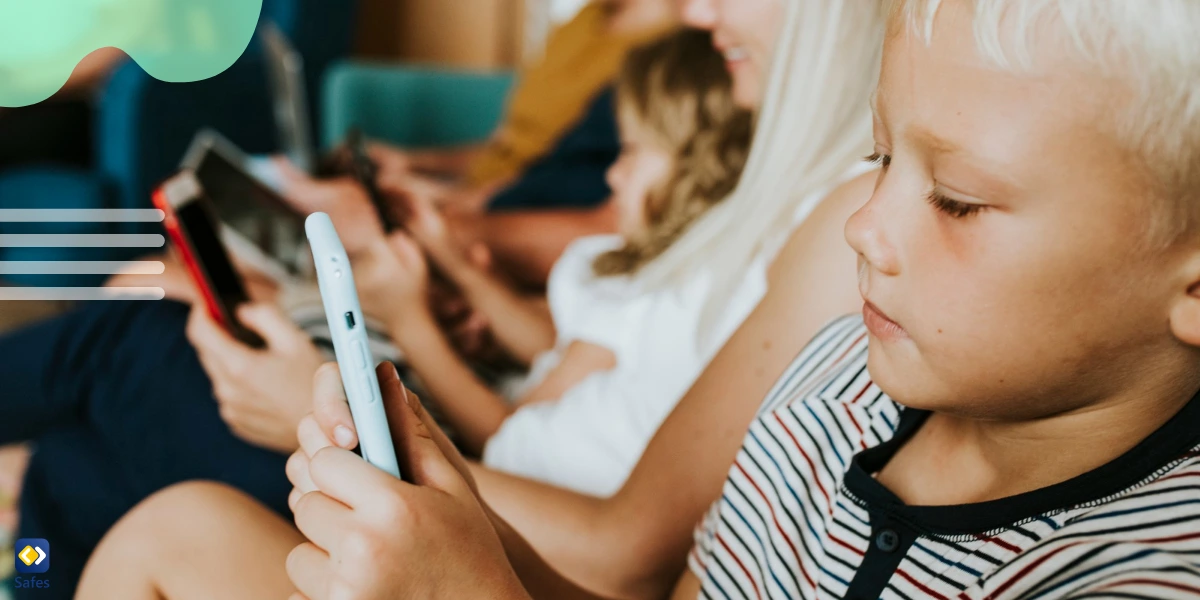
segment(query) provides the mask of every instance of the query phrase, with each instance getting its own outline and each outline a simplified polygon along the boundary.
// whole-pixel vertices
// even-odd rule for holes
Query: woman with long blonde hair
[[[128,552],[147,557],[138,588],[169,597],[187,597],[197,569],[174,558],[167,540],[202,533],[217,538],[208,568],[230,574],[248,571],[230,547],[251,546],[258,562],[277,564],[299,542],[289,561],[290,586],[280,570],[255,569],[256,582],[209,581],[228,597],[263,597],[294,585],[315,600],[339,589],[349,597],[498,597],[515,591],[513,573],[532,597],[593,597],[565,580],[607,596],[657,598],[668,596],[684,565],[693,527],[719,493],[730,464],[760,401],[821,323],[860,307],[853,267],[855,256],[842,241],[841,224],[869,195],[874,178],[857,175],[860,157],[869,152],[871,124],[868,107],[883,38],[883,18],[876,0],[688,0],[682,9],[688,23],[710,29],[734,76],[734,96],[747,107],[761,105],[752,153],[738,189],[639,275],[648,286],[664,285],[698,267],[720,282],[733,281],[766,256],[771,267],[762,277],[762,302],[722,349],[659,430],[621,490],[608,499],[596,499],[480,469],[472,470],[481,500],[475,500],[469,485],[442,461],[415,475],[420,488],[374,478],[354,466],[354,458],[329,450],[314,468],[336,464],[345,467],[340,496],[323,476],[312,477],[310,457],[332,445],[334,427],[352,425],[346,411],[329,410],[337,392],[319,387],[320,411],[300,428],[303,451],[291,460],[289,472],[295,483],[300,534],[236,492],[209,484],[182,485],[146,502],[111,533],[86,573],[81,598],[114,582],[131,582]],[[428,439],[416,436],[402,398],[392,396],[398,426],[415,435],[396,440],[399,448],[428,451]],[[702,344],[728,288],[717,284],[698,337]],[[397,529],[393,507],[411,507],[421,528]],[[370,555],[345,553],[356,548],[372,548]],[[328,372],[317,385],[329,386]]]

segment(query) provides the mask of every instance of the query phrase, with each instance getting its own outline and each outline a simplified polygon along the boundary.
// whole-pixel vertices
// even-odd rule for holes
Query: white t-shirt
[[[767,272],[778,251],[809,213],[815,199],[823,198],[835,185],[799,202],[788,232],[768,241],[742,277],[705,345],[699,345],[700,319],[712,285],[710,272],[698,273],[684,285],[667,290],[647,292],[628,277],[597,278],[591,267],[595,257],[621,244],[619,236],[586,237],[570,245],[552,271],[548,285],[548,300],[557,331],[556,347],[535,360],[526,388],[531,388],[558,364],[566,348],[574,341],[589,342],[609,349],[616,356],[616,368],[588,376],[557,400],[523,406],[510,416],[488,443],[482,460],[487,467],[600,497],[608,497],[620,489],[659,427],[719,350],[757,306],[767,292]],[[873,168],[865,163],[849,170],[839,181],[847,181]]]
[[[536,359],[525,387],[530,390],[558,365],[568,345],[579,340],[609,349],[616,358],[616,368],[587,376],[557,400],[526,405],[515,412],[489,441],[483,457],[485,466],[589,494],[607,496],[619,490],[652,436],[716,353],[765,295],[767,259],[758,259],[747,272],[710,339],[700,348],[697,338],[701,313],[708,294],[711,278],[703,273],[679,288],[643,293],[629,277],[596,277],[591,266],[597,256],[622,244],[619,236],[591,236],[573,242],[553,268],[548,285],[548,300],[557,331],[556,347]]]

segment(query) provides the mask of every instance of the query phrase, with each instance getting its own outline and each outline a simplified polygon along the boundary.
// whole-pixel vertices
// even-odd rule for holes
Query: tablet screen
[[[234,164],[231,160],[209,146],[193,167],[197,177],[223,223],[234,230],[264,254],[280,264],[291,275],[300,275],[308,271],[309,254],[302,217],[293,211],[279,196]]]

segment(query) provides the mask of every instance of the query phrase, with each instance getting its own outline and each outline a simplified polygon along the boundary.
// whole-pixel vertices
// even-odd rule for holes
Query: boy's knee
[[[178,484],[164,489],[148,497],[127,514],[114,528],[112,537],[120,537],[134,540],[141,545],[152,539],[187,539],[192,532],[210,534],[228,526],[229,515],[253,511],[257,505],[253,499],[236,489],[220,483],[195,481]]]

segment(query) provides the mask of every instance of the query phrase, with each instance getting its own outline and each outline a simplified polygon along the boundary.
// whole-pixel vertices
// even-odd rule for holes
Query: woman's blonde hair
[[[786,4],[786,16],[776,49],[764,103],[758,116],[751,153],[740,181],[731,196],[706,213],[674,245],[639,272],[638,279],[646,288],[673,287],[707,270],[713,281],[702,315],[697,338],[702,347],[710,343],[731,298],[754,262],[797,227],[797,219],[806,218],[828,192],[841,183],[872,149],[872,121],[869,104],[878,77],[886,19],[880,0],[778,0]]]
[[[671,155],[671,172],[664,182],[651,192],[644,206],[645,226],[626,240],[625,246],[599,256],[594,263],[595,273],[602,276],[632,274],[667,250],[699,217],[730,194],[736,185],[748,155],[752,133],[752,113],[736,106],[732,97],[732,80],[722,55],[714,49],[710,32],[684,29],[630,52],[617,81],[617,108],[623,123],[630,122],[645,130],[660,148]]]

